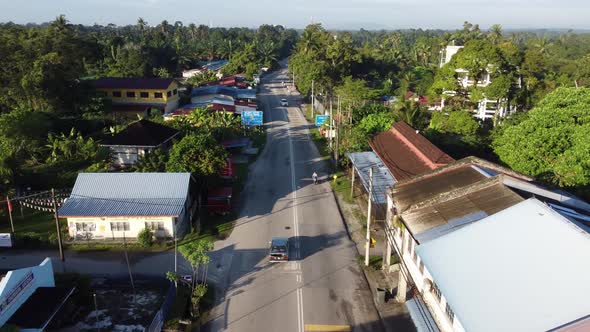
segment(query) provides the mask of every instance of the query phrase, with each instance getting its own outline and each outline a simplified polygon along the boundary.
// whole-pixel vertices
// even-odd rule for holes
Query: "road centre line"
[[[290,158],[291,175],[292,193],[293,193],[292,198],[293,202],[292,204],[294,232],[295,236],[296,246],[296,259],[300,259],[299,238],[298,222],[297,199],[297,190],[295,176],[295,167],[293,146],[291,134],[291,130],[289,120],[288,108],[285,108],[284,111],[288,137],[289,144]],[[297,300],[298,322],[298,330],[301,332],[303,331],[304,324],[303,303],[303,293],[301,288],[298,284],[297,293]],[[298,269],[300,266],[298,263],[297,265]],[[300,276],[298,273],[298,279]]]

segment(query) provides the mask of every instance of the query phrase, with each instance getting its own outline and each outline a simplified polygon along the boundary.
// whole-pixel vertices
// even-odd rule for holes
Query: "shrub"
[[[153,236],[152,231],[148,228],[147,227],[143,229],[143,230],[139,232],[138,237],[138,241],[143,247],[148,248],[146,247],[151,247],[153,243]]]

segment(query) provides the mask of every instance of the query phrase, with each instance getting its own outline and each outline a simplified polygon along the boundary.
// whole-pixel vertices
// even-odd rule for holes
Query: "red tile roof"
[[[376,135],[370,142],[370,146],[388,168],[394,178],[398,181],[417,175],[447,164],[455,160],[439,149],[424,137],[404,122],[401,121],[394,124],[390,130]]]

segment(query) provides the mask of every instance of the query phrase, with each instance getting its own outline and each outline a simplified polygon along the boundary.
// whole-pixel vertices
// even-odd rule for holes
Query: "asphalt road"
[[[237,224],[231,236],[223,241],[216,242],[209,274],[218,287],[218,302],[209,316],[210,321],[204,328],[209,331],[382,331],[381,325],[366,282],[357,262],[357,252],[352,241],[348,237],[328,183],[313,184],[311,174],[316,170],[321,177],[329,175],[327,164],[319,160],[317,149],[309,138],[308,125],[298,107],[293,107],[298,96],[291,95],[280,82],[287,79],[286,69],[268,75],[264,80],[259,98],[264,105],[268,131],[267,145],[257,161],[251,166],[249,180],[241,196],[243,203]],[[268,263],[268,245],[272,237],[289,237],[291,262],[279,263]],[[288,98],[290,107],[280,107],[280,98]]]
[[[236,227],[229,238],[215,243],[208,279],[215,285],[218,292],[218,302],[209,316],[211,320],[204,328],[209,331],[268,332],[281,331],[383,331],[366,282],[357,262],[355,245],[348,237],[328,183],[313,184],[311,175],[316,170],[321,178],[329,176],[328,165],[320,161],[318,152],[308,135],[308,125],[298,107],[280,107],[280,98],[287,98],[292,106],[298,98],[287,91],[280,82],[287,81],[286,70],[268,74],[264,81],[260,96],[264,105],[268,131],[267,145],[257,161],[251,166],[249,180],[241,196],[243,204]],[[61,264],[57,251],[0,251],[0,271],[39,264],[46,257],[52,257],[55,272],[76,272],[97,276],[124,278],[129,276],[124,254],[120,252],[66,252],[66,264]],[[130,268],[136,278],[162,278],[167,271],[174,271],[174,251],[158,253],[129,252]],[[269,263],[267,259],[269,242],[272,237],[290,237],[292,261],[285,263]],[[190,273],[190,268],[182,256],[178,254],[178,269],[180,273]]]

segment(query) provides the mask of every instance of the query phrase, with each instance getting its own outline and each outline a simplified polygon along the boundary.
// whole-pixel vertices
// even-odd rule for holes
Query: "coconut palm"
[[[497,24],[495,24],[491,26],[489,30],[488,37],[493,44],[496,45],[500,42],[503,36],[502,35],[502,29],[501,25]]]
[[[413,128],[419,130],[423,129],[426,125],[428,117],[424,109],[419,103],[409,100],[405,99],[398,102],[394,107],[393,116],[396,121],[403,121],[409,125]]]

